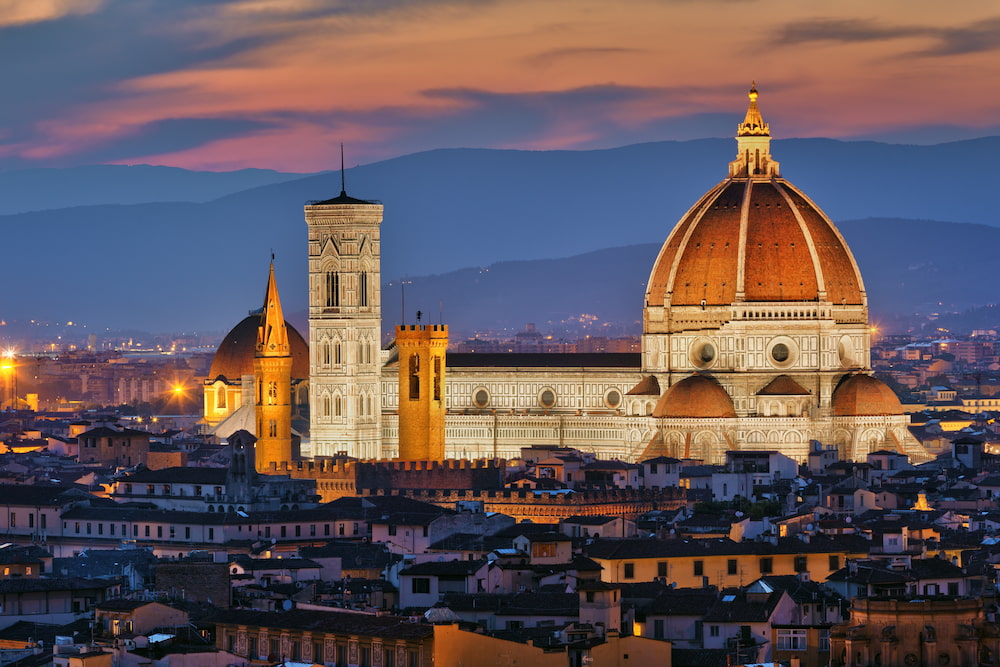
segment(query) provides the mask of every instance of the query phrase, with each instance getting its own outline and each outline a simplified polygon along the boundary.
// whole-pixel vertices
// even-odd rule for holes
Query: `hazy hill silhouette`
[[[435,314],[442,299],[450,320],[481,312],[481,327],[563,319],[563,314],[593,313],[602,304],[640,314],[642,290],[653,257],[640,254],[616,263],[623,246],[660,245],[681,215],[710,187],[723,178],[734,151],[732,139],[652,143],[599,151],[438,150],[348,169],[347,190],[354,197],[381,199],[387,207],[382,231],[383,277],[386,282],[405,276],[440,276],[472,266],[476,271],[456,273],[455,296],[413,293],[425,301],[424,310]],[[225,330],[261,302],[270,251],[276,252],[279,283],[288,312],[303,311],[306,303],[306,234],[302,204],[338,194],[340,174],[323,174],[255,187],[202,203],[157,203],[87,206],[0,216],[7,251],[0,279],[5,286],[1,317],[83,321],[99,327],[140,327],[155,330]],[[908,146],[810,139],[776,141],[773,150],[785,175],[814,199],[835,221],[854,218],[931,218],[997,224],[989,198],[992,160],[1000,149],[1000,137],[932,146]],[[883,221],[842,225],[862,266],[872,302],[907,310],[919,303],[994,299],[987,284],[972,278],[995,240],[988,228]],[[487,295],[509,262],[530,290]],[[570,257],[537,270],[534,281],[522,277],[536,270],[522,261]],[[399,301],[390,291],[383,299],[387,319],[395,319]],[[497,263],[484,283],[477,270]],[[61,188],[56,178],[46,187],[50,193]],[[923,262],[927,271],[910,267]]]

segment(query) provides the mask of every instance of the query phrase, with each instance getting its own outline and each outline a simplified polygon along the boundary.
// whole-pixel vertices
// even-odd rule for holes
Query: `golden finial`
[[[755,81],[752,81],[751,89],[748,94],[749,99],[755,102],[758,96],[758,91],[756,90]]]

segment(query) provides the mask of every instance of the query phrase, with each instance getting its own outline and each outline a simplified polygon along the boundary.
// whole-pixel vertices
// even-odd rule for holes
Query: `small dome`
[[[723,387],[713,378],[703,375],[692,375],[671,386],[660,398],[652,414],[653,417],[683,418],[733,418],[737,416],[731,399]]]
[[[244,375],[253,375],[258,331],[261,318],[259,314],[251,314],[234,327],[221,342],[214,356],[208,377],[214,380],[221,375],[230,381],[239,379]],[[292,325],[286,321],[289,343],[292,359],[291,377],[295,379],[304,379],[309,377],[309,363],[308,346],[302,337]]]
[[[836,388],[832,397],[833,416],[854,416],[899,415],[903,414],[903,408],[895,393],[883,382],[871,376],[863,374],[854,374],[845,377]]]

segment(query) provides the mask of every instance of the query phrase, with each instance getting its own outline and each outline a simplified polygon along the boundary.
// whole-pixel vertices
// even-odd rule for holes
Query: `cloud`
[[[644,49],[617,47],[572,47],[550,50],[525,58],[526,64],[537,66],[549,66],[558,61],[577,60],[584,58],[617,56],[622,55],[633,55],[647,53]]]
[[[875,42],[911,38],[926,38],[933,43],[929,46],[902,54],[908,56],[946,56],[1000,50],[1000,18],[982,19],[960,27],[908,25],[888,25],[865,19],[847,19],[817,18],[786,24],[775,32],[775,42],[780,45],[791,46],[814,42],[828,41],[846,44]]]
[[[57,20],[66,16],[88,14],[96,11],[104,4],[104,0],[0,0],[0,29],[7,27],[31,24]]]

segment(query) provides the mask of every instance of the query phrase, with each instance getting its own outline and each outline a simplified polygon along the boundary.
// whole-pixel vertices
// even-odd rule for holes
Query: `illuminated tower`
[[[255,411],[257,436],[256,449],[256,467],[258,471],[268,471],[273,464],[278,465],[291,462],[292,456],[291,433],[291,378],[292,358],[288,335],[277,289],[272,261],[270,268],[263,310],[261,314],[254,362],[255,388]]]
[[[312,456],[330,456],[342,451],[359,458],[379,458],[381,451],[380,300],[380,227],[384,208],[379,202],[356,199],[347,195],[343,187],[340,195],[332,199],[309,203],[305,208],[309,248],[309,330],[311,403],[310,416],[310,439]]]
[[[445,460],[445,356],[448,343],[448,325],[404,325],[396,328],[396,340],[399,362],[399,458],[405,460]]]

